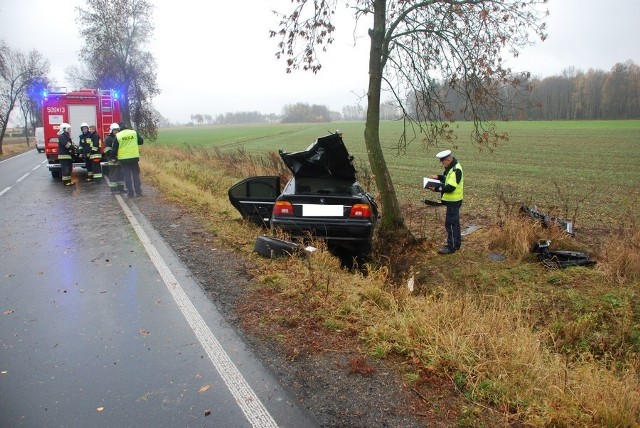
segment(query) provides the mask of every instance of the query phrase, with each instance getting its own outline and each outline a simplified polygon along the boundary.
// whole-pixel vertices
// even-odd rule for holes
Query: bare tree
[[[153,33],[152,16],[153,7],[148,0],[86,0],[86,8],[76,7],[81,36],[85,39],[85,45],[80,51],[84,58],[88,74],[84,75],[84,69],[71,69],[68,74],[75,74],[77,78],[98,87],[116,89],[126,102],[121,104],[123,119],[129,125],[133,123],[143,135],[153,138],[157,137],[157,119],[152,104],[152,98],[160,93],[157,82],[155,57],[146,49]]]
[[[383,83],[391,92],[402,110],[406,123],[411,125],[400,138],[399,150],[409,141],[407,130],[417,128],[428,144],[455,138],[449,124],[454,115],[445,102],[448,92],[458,92],[465,102],[462,113],[475,124],[472,142],[488,149],[505,135],[498,134],[491,120],[499,115],[503,102],[499,96],[504,85],[519,86],[524,75],[514,75],[504,62],[505,54],[517,56],[520,49],[530,43],[532,33],[545,39],[543,18],[547,12],[537,9],[548,0],[350,0],[356,23],[366,17],[374,17],[368,32],[370,38],[368,104],[364,136],[371,167],[382,202],[381,233],[390,238],[410,238],[402,217],[396,194],[382,150],[379,133],[381,90]],[[318,54],[334,41],[334,15],[340,0],[295,0],[289,14],[276,13],[280,20],[278,31],[271,31],[271,36],[279,38],[277,57],[286,59],[288,73],[297,68],[318,72],[321,68]],[[412,115],[406,107],[408,97],[414,97],[416,115]]]
[[[38,51],[34,50],[27,55],[24,54],[7,46],[3,41],[0,41],[0,154],[3,154],[2,144],[11,115],[16,105],[20,98],[25,96],[25,93],[32,83],[43,78],[49,71],[49,63]]]

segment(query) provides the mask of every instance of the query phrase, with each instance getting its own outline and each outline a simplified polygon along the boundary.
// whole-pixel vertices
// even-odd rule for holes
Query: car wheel
[[[267,258],[273,258],[290,255],[299,252],[301,249],[300,245],[289,241],[263,235],[259,235],[255,242],[254,251],[260,255]]]

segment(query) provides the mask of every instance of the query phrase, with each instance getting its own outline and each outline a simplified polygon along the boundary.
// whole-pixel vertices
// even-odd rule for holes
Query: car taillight
[[[357,204],[353,205],[350,211],[350,217],[361,218],[370,218],[371,216],[371,209],[369,205],[367,204]]]
[[[287,201],[276,201],[273,212],[274,215],[280,215],[284,216],[289,215],[293,215],[294,213],[293,207],[291,203]]]

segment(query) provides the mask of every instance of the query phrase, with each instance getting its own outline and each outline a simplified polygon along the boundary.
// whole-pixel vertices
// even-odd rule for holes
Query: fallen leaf
[[[210,390],[210,386],[208,383],[207,385],[203,385],[199,390],[200,393],[206,392],[209,388]]]
[[[144,329],[140,328],[139,330],[139,334],[143,336],[147,336],[150,335],[150,332]]]
[[[204,414],[205,416],[209,416],[211,414],[211,410],[205,410]]]
[[[14,313],[16,311],[13,309],[9,309],[11,310],[6,310],[2,313],[4,314],[5,314],[5,315]]]

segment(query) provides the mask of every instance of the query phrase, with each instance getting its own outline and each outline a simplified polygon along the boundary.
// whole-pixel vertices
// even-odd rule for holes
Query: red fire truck
[[[90,125],[95,125],[101,137],[101,153],[104,153],[104,139],[109,135],[109,127],[112,123],[121,121],[121,111],[117,93],[113,90],[91,89],[83,89],[75,91],[48,91],[43,94],[42,112],[45,142],[45,151],[48,161],[48,166],[53,178],[60,178],[61,171],[58,156],[58,131],[62,123],[68,123],[71,127],[71,136],[74,144],[78,145],[78,137],[81,133],[80,127],[81,123],[85,122]],[[85,167],[84,162],[78,158],[74,158],[74,167]]]

